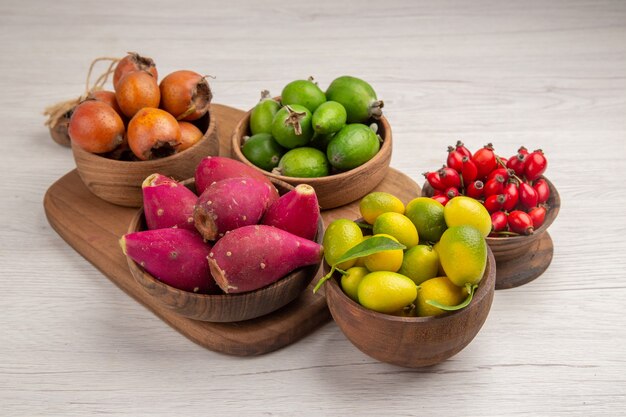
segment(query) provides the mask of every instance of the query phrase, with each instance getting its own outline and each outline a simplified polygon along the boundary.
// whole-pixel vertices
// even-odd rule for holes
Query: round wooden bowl
[[[559,194],[553,183],[543,176],[550,189],[550,196],[547,202],[548,208],[544,222],[532,235],[521,236],[486,237],[486,241],[493,252],[497,268],[496,289],[505,289],[517,287],[527,283],[539,277],[550,265],[553,255],[553,243],[547,230],[556,218],[559,212],[561,203]],[[422,188],[422,196],[432,196],[433,188],[426,182]]]
[[[108,158],[95,154],[87,152],[72,143],[72,149],[78,172],[86,187],[95,195],[108,202],[118,205],[130,207],[138,207],[142,205],[142,193],[141,184],[146,177],[154,173],[158,173],[179,180],[183,180],[194,176],[195,170],[202,158],[211,155],[217,155],[219,148],[215,116],[210,112],[194,123],[205,133],[202,139],[190,148],[167,157],[146,161],[122,161]]]
[[[488,260],[486,270],[470,304],[466,308],[438,316],[428,317],[401,317],[375,312],[363,307],[348,297],[342,290],[338,281],[338,274],[328,281],[325,287],[327,303],[333,318],[347,338],[361,351],[379,361],[410,368],[430,366],[446,360],[460,351],[472,341],[486,320],[493,300],[496,270],[492,251],[488,249]]]
[[[131,272],[136,281],[152,296],[165,307],[181,315],[195,320],[211,322],[234,322],[252,319],[268,314],[286,305],[297,298],[307,287],[315,276],[321,264],[304,267],[296,270],[268,286],[247,293],[213,295],[192,293],[174,288],[162,282],[151,275],[129,257],[126,258]],[[128,233],[134,232],[146,229],[143,209],[140,209],[132,219],[128,229]],[[294,187],[276,180],[271,180],[281,195]],[[317,230],[316,241],[321,244],[323,235],[324,226],[320,216]],[[192,179],[185,184],[195,191]]]
[[[233,133],[232,140],[232,157],[262,172],[268,177],[284,181],[294,186],[303,183],[310,185],[315,189],[321,209],[329,209],[345,205],[359,199],[376,187],[383,179],[387,173],[392,153],[392,134],[390,125],[384,115],[378,122],[378,133],[383,140],[380,150],[373,158],[361,166],[345,172],[317,178],[304,178],[290,177],[274,174],[257,167],[244,156],[241,150],[244,136],[250,136],[249,125],[251,109],[238,123]]]
[[[68,133],[68,129],[70,117],[70,111],[61,117],[55,124],[49,127],[49,132],[52,139],[58,144],[63,146],[70,147],[71,145],[71,140]]]

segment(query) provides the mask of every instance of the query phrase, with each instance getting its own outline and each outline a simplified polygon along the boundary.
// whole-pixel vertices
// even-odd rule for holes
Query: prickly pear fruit
[[[320,210],[315,190],[310,186],[305,184],[301,184],[282,196],[275,202],[270,207],[264,215],[261,223],[267,225],[276,227],[306,239],[313,240],[317,231],[317,227],[320,216]]]
[[[206,240],[215,240],[222,237],[225,233],[243,226],[257,224],[269,206],[278,199],[278,193],[273,185],[253,178],[240,178],[225,179],[212,184],[199,197],[195,206],[193,215],[196,228]]]
[[[196,231],[193,218],[193,210],[198,197],[188,188],[172,179],[160,174],[152,174],[145,179],[142,185],[144,212],[148,229],[157,229],[175,227]]]
[[[238,293],[250,291],[263,287],[272,283],[298,268],[321,262],[323,251],[322,246],[312,241],[302,238],[280,229],[265,225],[250,225],[231,231],[216,243],[209,254],[208,263],[212,274],[220,288],[227,293]]]
[[[207,264],[207,258],[212,246],[208,244],[196,233],[185,229],[171,228],[160,229],[135,232],[127,234],[120,239],[120,245],[124,253],[145,269],[149,273],[166,284],[184,291],[200,293],[215,293],[219,291]]]
[[[257,179],[271,185],[269,179],[263,175],[260,171],[243,163],[229,158],[213,156],[210,156],[203,159],[196,168],[195,175],[195,184],[198,195],[202,194],[211,184],[227,178],[248,177]]]

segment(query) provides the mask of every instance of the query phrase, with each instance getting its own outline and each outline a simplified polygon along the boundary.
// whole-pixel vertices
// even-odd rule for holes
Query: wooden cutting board
[[[44,207],[49,223],[66,242],[120,288],[176,330],[191,340],[211,350],[233,355],[247,356],[267,353],[295,342],[331,319],[322,291],[312,294],[312,288],[321,275],[321,270],[308,288],[298,299],[272,314],[248,321],[232,323],[213,323],[196,321],[178,315],[160,305],[135,281],[128,269],[127,261],[118,244],[120,237],[126,233],[130,221],[138,209],[118,206],[108,203],[92,194],[83,184],[75,169],[61,178],[48,189],[44,199]],[[230,136],[237,122],[243,115],[244,111],[217,104],[211,104],[218,121],[218,134],[220,141],[220,155],[230,156]],[[391,192],[406,203],[420,194],[420,188],[412,179],[392,168],[376,190]],[[354,203],[321,213],[326,224],[337,218],[355,219],[359,217],[358,201]]]

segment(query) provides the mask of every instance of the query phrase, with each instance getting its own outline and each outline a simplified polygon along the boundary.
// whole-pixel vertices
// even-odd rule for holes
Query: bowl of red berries
[[[540,276],[550,265],[553,255],[553,242],[547,230],[557,216],[560,208],[560,199],[557,189],[544,175],[548,162],[542,150],[530,151],[522,145],[511,158],[498,156],[491,142],[473,153],[459,140],[456,145],[448,147],[448,155],[445,164],[440,169],[424,173],[426,180],[421,195],[430,197],[445,205],[451,199],[459,195],[464,195],[480,201],[491,215],[492,231],[486,239],[494,255],[496,262],[496,289],[514,288],[531,281]]]

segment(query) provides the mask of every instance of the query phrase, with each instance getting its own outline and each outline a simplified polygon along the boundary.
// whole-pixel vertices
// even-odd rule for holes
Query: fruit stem
[[[292,126],[296,135],[302,135],[302,127],[300,121],[306,116],[306,112],[297,112],[287,104],[285,107],[289,113],[288,117],[284,121],[285,126]]]
[[[509,172],[509,176],[513,177],[516,180],[521,184],[523,182],[522,179],[519,178],[513,170],[508,170]],[[508,169],[506,165],[499,156],[496,155],[495,157],[498,164],[503,167],[503,168]]]
[[[336,266],[332,266],[330,272],[321,278],[320,279],[314,288],[313,291],[314,294],[318,291],[325,282],[332,277],[333,273],[337,270]]]
[[[449,306],[445,305],[433,300],[427,300],[426,303],[445,311],[454,311],[459,310],[464,308],[470,304],[473,298],[474,293],[477,287],[476,283],[473,285],[470,283],[466,283],[465,286],[468,292],[466,299],[461,303],[455,306]]]
[[[383,114],[382,109],[384,107],[384,103],[383,100],[376,100],[370,104],[369,112],[370,116],[374,118],[375,119],[379,119],[381,118]]]

